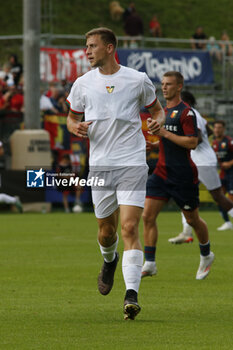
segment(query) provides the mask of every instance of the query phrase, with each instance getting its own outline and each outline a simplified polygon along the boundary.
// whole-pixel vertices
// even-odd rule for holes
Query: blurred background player
[[[68,175],[64,175],[67,174],[71,174],[72,172],[72,167],[70,158],[69,154],[63,154],[59,162],[57,170],[61,175],[60,178],[64,178],[68,179],[71,177]],[[57,189],[62,192],[62,198],[64,209],[66,213],[70,213],[69,203],[68,201],[68,197],[70,193],[73,189],[73,186],[70,187],[66,186],[58,186]]]
[[[67,186],[63,186],[61,185],[57,187],[58,191],[62,191],[62,197],[64,209],[66,213],[70,213],[71,212],[69,204],[68,197],[71,193],[75,193],[75,204],[73,208],[72,207],[72,212],[79,213],[83,211],[83,209],[81,205],[80,198],[81,190],[79,186],[73,186],[75,185]],[[66,153],[64,154],[63,154],[60,160],[58,165],[57,170],[60,174],[60,178],[63,179],[65,178],[69,180],[71,176],[73,176],[74,175],[73,168],[70,155]]]
[[[233,216],[233,202],[225,196],[223,191],[222,186],[217,170],[217,158],[214,151],[210,145],[208,140],[208,136],[213,133],[213,132],[208,125],[207,122],[194,107],[196,103],[195,97],[188,91],[183,91],[181,95],[182,100],[187,103],[191,106],[195,113],[197,121],[198,135],[198,146],[193,150],[191,150],[191,157],[193,161],[197,167],[198,171],[198,178],[200,182],[202,182],[210,193],[214,200],[218,205],[226,210],[226,211],[223,217],[228,217],[227,213],[228,211],[231,216]],[[192,231],[192,227],[188,225],[183,214],[182,215],[183,230],[178,236],[169,239],[169,243],[188,243],[193,241]],[[229,226],[232,225],[228,218]],[[223,226],[228,225],[228,224],[223,224]]]
[[[0,204],[2,204],[2,203],[10,205],[15,206],[19,213],[22,213],[23,211],[22,204],[19,198],[20,197],[15,196],[11,196],[7,194],[3,193],[0,193]]]
[[[19,198],[20,197],[15,196],[11,196],[7,194],[3,193],[0,193],[0,204],[5,204],[15,206],[18,211],[18,212],[22,213],[23,211],[22,204]],[[1,158],[4,154],[4,150],[2,141],[0,141],[0,156]],[[1,176],[0,178],[0,186],[1,184]]]
[[[182,211],[187,221],[194,229],[199,241],[200,251],[200,264],[196,275],[196,279],[204,279],[208,274],[212,263],[214,259],[214,255],[210,250],[210,246],[208,230],[207,226],[204,220],[200,218],[198,210],[199,200],[197,169],[190,156],[190,150],[195,149],[198,143],[198,133],[196,123],[196,118],[193,110],[181,100],[181,91],[184,83],[183,76],[179,72],[173,71],[164,74],[162,81],[162,91],[167,104],[165,109],[166,119],[164,127],[160,129],[159,136],[160,136],[159,157],[154,173],[148,178],[147,185],[146,200],[143,214],[144,228],[144,243],[145,261],[142,271],[142,277],[155,275],[157,271],[155,260],[156,246],[158,235],[156,220],[165,203],[172,197]]]
[[[217,156],[220,166],[221,171],[220,172],[220,177],[222,184],[224,193],[228,193],[228,196],[231,201],[233,201],[233,139],[229,136],[225,135],[225,131],[226,127],[225,122],[221,120],[214,122],[214,126],[213,131],[214,135],[213,148]],[[219,208],[222,215],[225,221],[225,223],[217,229],[220,231],[231,229],[233,228],[233,226],[229,219],[228,213],[233,218],[232,210],[228,211],[221,203]]]

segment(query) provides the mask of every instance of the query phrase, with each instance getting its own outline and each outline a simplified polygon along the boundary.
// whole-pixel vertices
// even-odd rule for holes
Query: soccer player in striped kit
[[[210,250],[210,245],[207,225],[200,217],[198,212],[199,198],[197,169],[190,156],[190,150],[196,148],[198,141],[198,135],[195,114],[191,108],[181,100],[181,91],[183,87],[183,77],[179,72],[171,71],[164,74],[162,81],[162,91],[167,103],[165,110],[166,118],[165,124],[159,133],[160,138],[159,153],[159,158],[154,172],[148,180],[147,185],[146,200],[143,215],[144,226],[145,262],[142,271],[142,277],[149,276],[156,274],[156,270],[155,256],[158,233],[156,219],[166,202],[172,197],[182,211],[188,223],[193,227],[199,241],[200,251],[200,264],[196,276],[197,280],[203,279],[208,275],[212,263],[214,259],[214,255]]]

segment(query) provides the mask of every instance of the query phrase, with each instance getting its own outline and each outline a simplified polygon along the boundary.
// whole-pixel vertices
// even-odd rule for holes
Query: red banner
[[[86,56],[85,49],[79,49],[75,50],[67,49],[45,48],[41,48],[40,57],[40,75],[42,81],[53,82],[59,81],[65,79],[70,82],[75,81],[77,77],[82,75],[90,69],[90,65]]]
[[[89,62],[87,58],[85,49],[70,49],[44,48],[42,47],[40,50],[40,77],[42,81],[51,82],[55,82],[60,81],[64,79],[69,82],[73,82],[80,76],[84,74],[91,69]],[[117,62],[119,62],[117,52],[116,57]]]

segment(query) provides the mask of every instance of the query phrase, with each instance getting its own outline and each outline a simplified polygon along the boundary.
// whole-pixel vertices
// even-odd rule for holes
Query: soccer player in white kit
[[[217,159],[216,155],[214,151],[210,145],[208,140],[208,136],[207,122],[200,114],[197,110],[193,108],[196,102],[194,97],[189,91],[185,91],[181,93],[182,100],[190,105],[194,111],[197,119],[197,126],[199,130],[199,143],[196,149],[191,151],[191,157],[198,169],[198,176],[199,180],[203,183],[212,196],[216,203],[228,213],[233,218],[233,202],[225,196],[222,187],[221,182],[217,170]],[[192,231],[192,227],[188,225],[182,213],[183,230],[178,236],[169,239],[169,243],[188,243],[193,241]],[[219,229],[221,230],[221,226]]]
[[[101,294],[107,295],[113,286],[114,274],[120,256],[117,252],[118,236],[117,232],[118,216],[120,214],[121,233],[124,244],[124,250],[122,262],[122,268],[126,289],[124,304],[124,319],[134,319],[140,310],[137,298],[141,277],[141,272],[143,261],[143,254],[139,238],[138,226],[144,205],[147,175],[148,169],[146,162],[146,149],[145,140],[141,130],[140,109],[143,105],[149,109],[151,116],[148,125],[150,132],[154,134],[158,133],[164,122],[165,118],[163,110],[156,96],[154,86],[146,74],[118,64],[115,58],[115,53],[117,42],[114,32],[107,28],[96,28],[86,34],[87,56],[92,68],[95,68],[76,80],[67,99],[70,109],[67,120],[67,125],[70,132],[82,138],[90,137],[90,156],[89,160],[91,176],[102,177],[106,180],[107,188],[92,188],[92,196],[96,218],[98,223],[98,240],[104,263],[98,278],[98,288]],[[85,121],[81,120],[85,113]]]

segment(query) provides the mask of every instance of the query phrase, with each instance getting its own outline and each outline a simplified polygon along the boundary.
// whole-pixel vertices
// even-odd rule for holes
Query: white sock
[[[233,216],[233,208],[232,208],[227,212],[232,218]]]
[[[187,222],[185,217],[183,213],[181,213],[182,219],[183,229],[183,233],[187,234],[188,235],[192,235],[192,228]]]
[[[0,196],[0,202],[2,203],[11,204],[15,204],[16,202],[16,198],[3,193],[1,193]]]
[[[117,249],[119,238],[117,233],[117,239],[115,243],[112,246],[108,247],[104,247],[98,242],[99,244],[101,253],[105,261],[106,262],[108,263],[112,262],[115,258],[115,254]]]
[[[126,287],[126,290],[131,289],[136,290],[134,291],[138,292],[141,280],[141,274],[143,262],[143,253],[141,250],[133,249],[131,250],[124,251],[123,255],[122,264],[122,270],[125,283]]]

